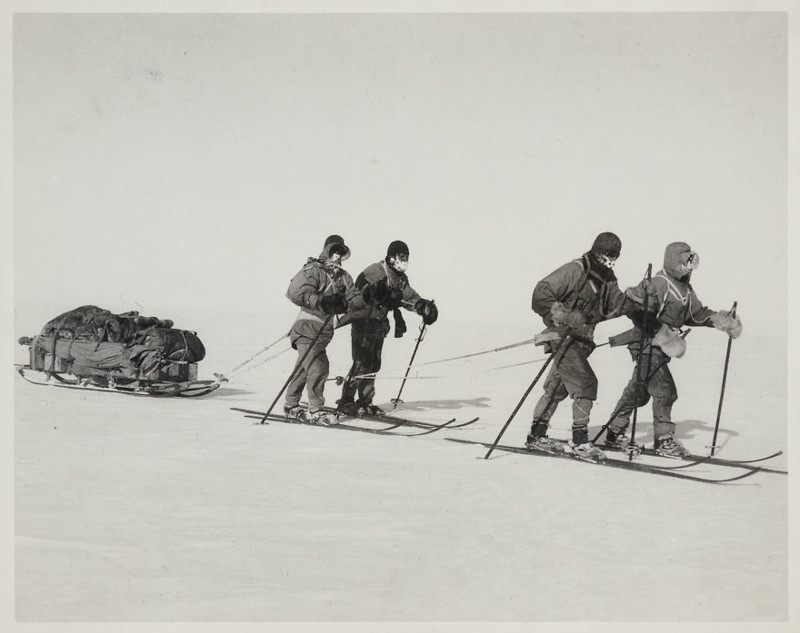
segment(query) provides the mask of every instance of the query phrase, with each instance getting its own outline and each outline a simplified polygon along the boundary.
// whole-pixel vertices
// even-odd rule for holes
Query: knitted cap
[[[596,237],[590,251],[595,256],[605,255],[612,258],[618,258],[621,252],[621,241],[618,236],[610,232],[603,232]]]
[[[404,254],[407,256],[409,255],[409,251],[408,247],[404,241],[397,240],[390,243],[387,250],[387,258],[394,257],[399,254]]]

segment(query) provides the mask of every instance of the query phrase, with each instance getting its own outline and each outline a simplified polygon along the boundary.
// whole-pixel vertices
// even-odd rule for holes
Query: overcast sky
[[[598,231],[612,230],[622,238],[624,248],[617,270],[622,287],[638,282],[650,262],[659,270],[665,244],[682,239],[700,253],[702,265],[692,280],[701,299],[713,308],[728,308],[736,298],[746,327],[785,327],[787,248],[787,21],[784,13],[744,13],[474,14],[174,14],[18,14],[13,17],[14,227],[16,302],[48,300],[57,312],[90,302],[117,311],[136,309],[169,317],[175,309],[293,310],[284,295],[289,279],[330,233],[341,233],[353,251],[347,266],[353,275],[384,256],[389,241],[403,238],[411,247],[409,277],[419,293],[438,302],[442,319],[521,320],[530,318],[530,292],[538,279],[587,250]]]

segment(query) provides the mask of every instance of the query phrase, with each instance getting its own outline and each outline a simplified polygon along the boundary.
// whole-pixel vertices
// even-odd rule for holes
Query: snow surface
[[[230,407],[266,409],[282,386],[297,354],[284,350],[285,318],[213,314],[176,326],[197,329],[208,349],[199,378],[223,371],[232,379],[212,395],[194,399],[138,397],[37,386],[15,379],[15,531],[16,621],[21,622],[560,622],[646,621],[661,622],[784,622],[788,617],[787,476],[761,473],[740,483],[718,486],[535,456],[496,453],[484,461],[485,448],[446,441],[447,436],[492,442],[542,365],[543,351],[532,344],[438,364],[431,361],[500,347],[533,337],[539,323],[456,323],[443,318],[426,333],[398,412],[423,420],[481,417],[472,427],[415,438],[391,437],[277,423],[259,426]],[[723,457],[751,459],[786,447],[786,342],[746,333],[733,344],[720,433]],[[687,356],[671,363],[681,397],[673,410],[679,437],[694,453],[706,453],[712,438],[727,340],[717,331],[696,328],[690,336]],[[601,394],[593,412],[593,429],[606,421],[633,367],[626,350],[601,347],[592,356]],[[411,314],[406,337],[387,340],[376,402],[390,407],[417,336],[418,319]],[[522,443],[542,384],[538,384],[506,431],[502,443]],[[349,366],[349,329],[342,329],[329,348],[332,376],[345,374]],[[571,408],[564,402],[553,420],[552,436],[568,437]],[[599,326],[597,342],[628,327],[620,320]],[[638,438],[649,438],[651,413],[641,410]],[[702,465],[686,471],[712,477],[732,470]],[[277,344],[234,373],[229,371],[275,340]],[[328,404],[334,403],[340,389],[328,382]],[[786,454],[768,465],[786,469]],[[25,362],[24,349],[19,347],[15,362]]]

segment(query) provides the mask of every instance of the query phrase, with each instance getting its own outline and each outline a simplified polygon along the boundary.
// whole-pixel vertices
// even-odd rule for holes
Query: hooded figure
[[[658,453],[671,457],[680,457],[689,453],[681,443],[674,438],[675,426],[671,419],[672,406],[679,396],[668,365],[670,358],[681,358],[686,350],[685,334],[680,329],[685,326],[715,327],[736,339],[741,333],[741,321],[723,310],[718,312],[703,306],[690,283],[691,273],[699,267],[700,258],[686,242],[673,242],[666,247],[662,269],[655,274],[651,280],[644,280],[637,287],[626,290],[626,294],[640,306],[630,316],[636,326],[628,348],[634,361],[639,359],[640,354],[647,354],[647,377],[642,388],[637,389],[637,369],[625,388],[615,410],[617,414],[607,429],[606,442],[608,446],[626,447],[630,442],[624,434],[633,410],[646,404],[652,396],[654,447]],[[643,332],[645,339],[644,347],[640,346]]]
[[[375,392],[374,380],[381,367],[383,341],[391,330],[388,314],[392,311],[395,328],[395,338],[402,337],[407,328],[400,307],[419,314],[426,325],[431,325],[438,319],[438,309],[434,302],[421,298],[410,284],[406,272],[409,260],[409,249],[405,241],[395,240],[389,244],[384,259],[367,267],[356,279],[356,286],[361,289],[363,302],[351,304],[342,322],[351,324],[351,346],[353,362],[338,402],[338,410],[347,415],[384,414],[382,410],[373,403]]]
[[[605,232],[598,235],[589,251],[578,258],[562,266],[537,283],[532,296],[532,310],[541,316],[547,328],[538,339],[544,342],[546,353],[556,353],[552,366],[544,384],[544,393],[535,407],[531,428],[526,444],[529,448],[554,453],[565,453],[564,445],[546,436],[549,422],[559,403],[569,396],[573,399],[573,416],[571,450],[579,457],[596,460],[603,458],[603,453],[588,442],[588,426],[593,403],[597,396],[598,381],[587,359],[594,349],[593,337],[595,324],[625,314],[636,306],[619,289],[613,267],[621,252],[621,240],[613,233]]]
[[[290,331],[291,346],[298,351],[298,363],[285,393],[284,414],[289,417],[326,425],[336,423],[336,417],[324,411],[324,385],[329,373],[329,362],[325,349],[333,337],[335,317],[343,314],[351,303],[363,305],[363,300],[350,275],[341,266],[341,262],[349,257],[351,251],[339,235],[331,235],[326,239],[319,257],[309,259],[291,281],[286,295],[300,310]],[[302,391],[307,387],[309,406],[308,411],[300,405]]]

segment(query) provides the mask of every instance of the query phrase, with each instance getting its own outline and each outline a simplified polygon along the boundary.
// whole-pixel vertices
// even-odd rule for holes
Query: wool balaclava
[[[596,273],[604,279],[615,279],[612,269],[621,252],[621,240],[616,234],[609,232],[603,232],[596,237],[588,254],[590,268]]]
[[[406,243],[399,240],[395,240],[388,246],[385,260],[387,264],[399,272],[405,272],[408,265],[409,249]]]

